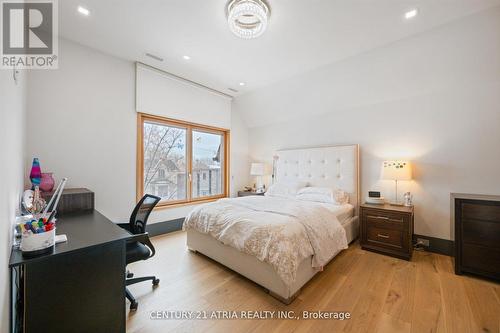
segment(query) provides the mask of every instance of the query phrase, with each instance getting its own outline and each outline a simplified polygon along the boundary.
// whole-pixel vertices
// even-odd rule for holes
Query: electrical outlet
[[[417,238],[417,244],[419,244],[426,247],[429,247],[429,240],[427,239]]]

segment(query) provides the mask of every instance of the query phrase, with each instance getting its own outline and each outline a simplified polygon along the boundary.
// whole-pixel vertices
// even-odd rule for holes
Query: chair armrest
[[[117,223],[118,226],[126,230],[130,233],[132,234],[132,238],[129,239],[129,241],[136,241],[141,243],[148,247],[150,249],[151,253],[150,257],[153,257],[155,254],[155,249],[149,238],[148,232],[143,233],[139,234],[133,234],[130,229],[130,224],[128,223]]]
[[[139,242],[143,244],[149,248],[151,252],[150,258],[154,256],[156,251],[155,250],[155,249],[149,238],[149,236],[148,232],[144,232],[146,233],[137,234],[133,234],[131,239],[129,240],[131,241],[135,241]]]
[[[126,230],[130,232],[131,232],[130,228],[130,224],[128,223],[116,223],[117,226],[121,227],[121,228]]]

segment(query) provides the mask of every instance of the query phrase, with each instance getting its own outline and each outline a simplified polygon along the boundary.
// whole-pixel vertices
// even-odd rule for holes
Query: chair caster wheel
[[[135,274],[131,272],[127,272],[126,277],[127,278],[132,278],[134,275]]]
[[[159,285],[160,281],[161,280],[157,278],[155,279],[154,279],[152,283],[153,283],[154,287],[155,286]]]
[[[132,311],[136,311],[138,307],[138,303],[139,302],[135,301],[131,303],[130,306],[130,310]]]

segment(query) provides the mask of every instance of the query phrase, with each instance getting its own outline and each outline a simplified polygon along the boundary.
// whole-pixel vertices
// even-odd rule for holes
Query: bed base
[[[287,287],[271,266],[267,263],[259,261],[256,257],[241,252],[220,242],[211,236],[192,229],[187,229],[187,246],[190,251],[195,253],[198,252],[214,260],[256,283],[266,289],[270,295],[286,305],[290,304],[300,293],[301,288],[318,272],[311,267],[311,263],[312,257],[305,258],[299,265],[295,282],[290,286]],[[350,244],[358,235],[358,217],[353,217],[350,221],[344,224],[348,241]]]
[[[290,304],[297,298],[301,291],[301,289],[298,290],[295,294],[288,298],[285,298],[276,293],[271,290],[267,289],[260,285],[258,286],[262,287],[269,295],[278,300],[286,305]],[[205,256],[204,254],[196,250],[189,247],[188,246],[188,250],[194,254],[199,254]],[[225,265],[224,266],[226,267],[232,270],[232,269]],[[237,272],[236,272],[236,273],[240,274]]]
[[[288,305],[290,304],[297,298],[301,291],[301,289],[299,289],[295,294],[288,298],[284,298],[277,294],[269,290],[268,289],[268,294],[279,301],[286,305]]]

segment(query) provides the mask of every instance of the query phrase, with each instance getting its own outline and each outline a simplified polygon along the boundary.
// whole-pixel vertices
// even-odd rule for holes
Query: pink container
[[[52,175],[52,173],[42,173],[41,181],[40,186],[40,190],[44,192],[49,192],[53,190],[55,183],[55,181]]]

